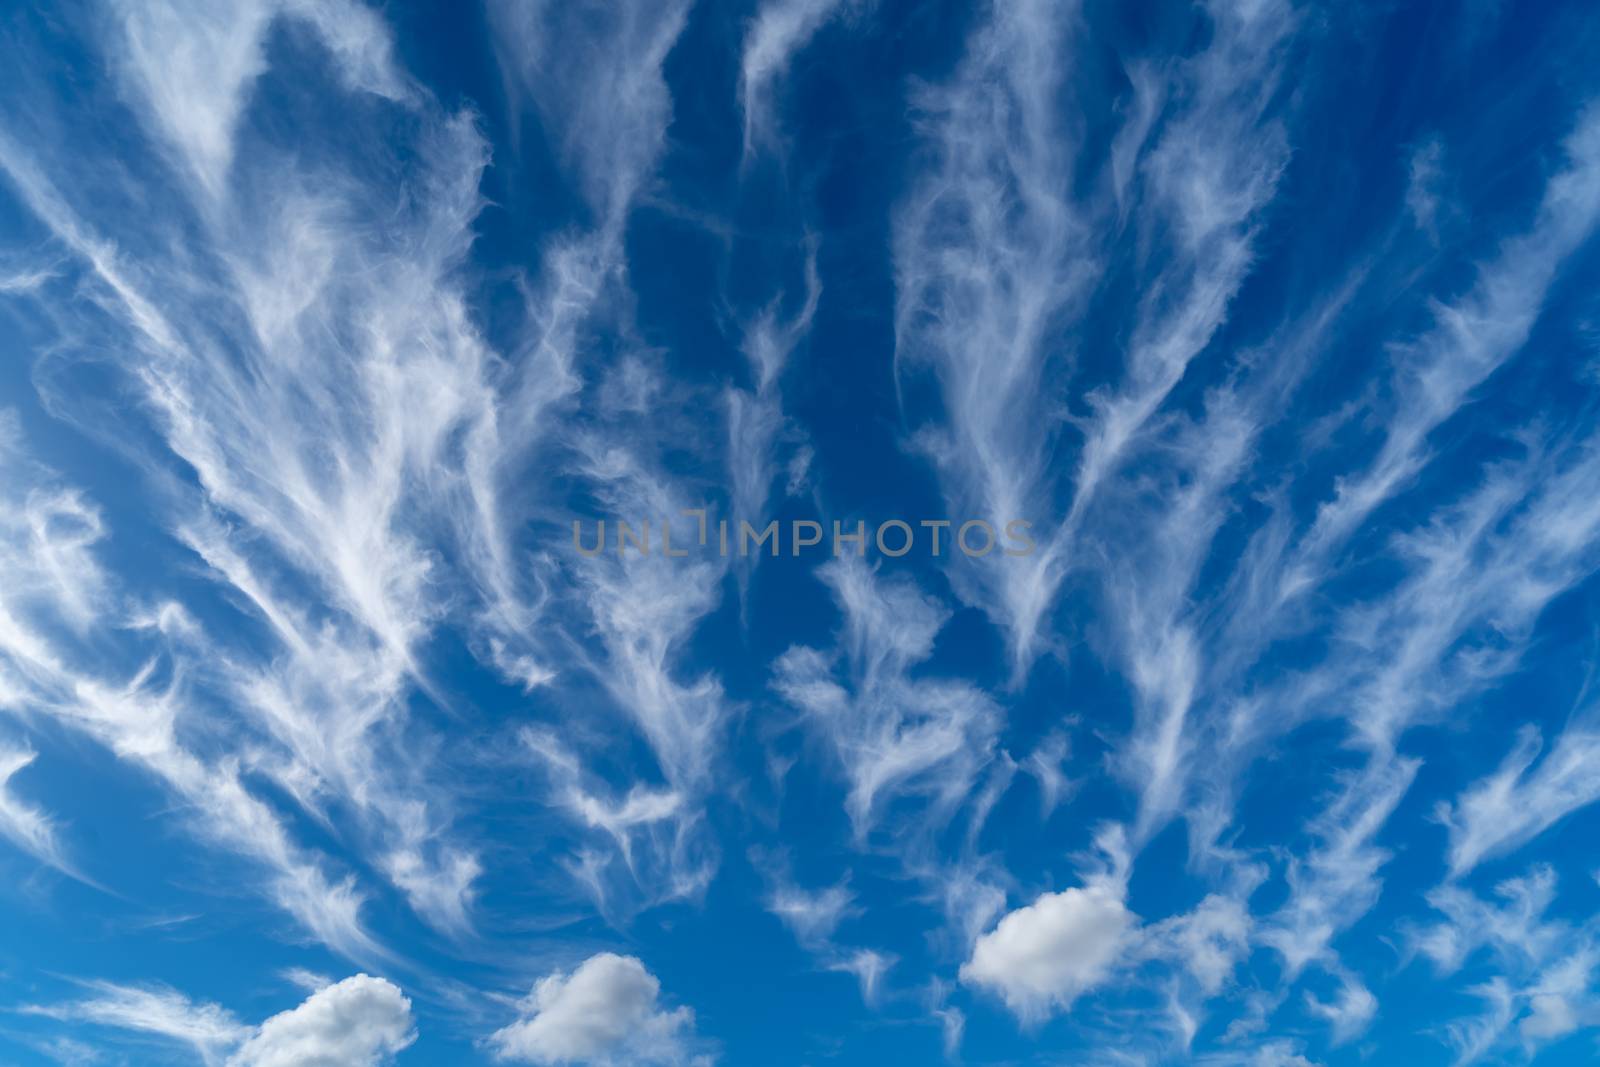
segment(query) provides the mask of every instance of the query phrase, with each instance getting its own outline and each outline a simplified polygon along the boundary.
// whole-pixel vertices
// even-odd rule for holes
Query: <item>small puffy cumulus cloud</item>
[[[378,1067],[409,1046],[417,1037],[412,1025],[410,1000],[391,982],[360,973],[316,992],[300,1005],[266,1020],[229,1060],[229,1067]]]
[[[1113,972],[1137,920],[1117,887],[1106,882],[1096,882],[1043,895],[1003,917],[993,931],[981,936],[959,974],[964,983],[997,992],[1012,1012],[1026,1020],[1037,1020],[1070,1006],[1079,996],[1101,984]]]
[[[637,958],[604,952],[592,956],[570,972],[554,972],[539,980],[522,1004],[523,1016],[493,1034],[488,1041],[498,1060],[554,1067],[565,1065],[592,1065],[598,1067],[647,1067],[651,1065],[701,1067],[711,1062],[709,1055],[693,1052],[693,1012],[685,1007],[669,1009],[660,1006],[660,982]]]
[[[1094,843],[1100,857],[1086,865],[1079,885],[1038,895],[1032,902],[1005,913],[991,930],[976,937],[958,977],[971,991],[995,995],[1025,1027],[1035,1027],[1054,1014],[1070,1012],[1078,998],[1137,982],[1136,976],[1152,965],[1165,974],[1169,1008],[1177,1019],[1185,1048],[1192,1039],[1198,1005],[1218,995],[1229,985],[1240,962],[1249,956],[1257,929],[1247,902],[1265,878],[1264,868],[1243,865],[1227,886],[1205,897],[1188,911],[1146,924],[1128,905],[1128,880],[1132,859],[1124,826],[1109,825],[1098,830]],[[1376,1004],[1359,984],[1349,979],[1338,1025],[1353,1031],[1375,1011]]]

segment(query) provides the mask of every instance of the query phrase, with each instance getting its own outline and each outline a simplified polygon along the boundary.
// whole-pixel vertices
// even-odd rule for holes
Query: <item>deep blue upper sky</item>
[[[489,0],[488,6],[346,0],[93,0],[6,6],[0,34],[0,1063],[367,1067],[509,1063],[610,1065],[1592,1063],[1600,1054],[1600,427],[1600,18],[1589,3],[1047,2]],[[741,526],[779,538],[741,554]],[[651,547],[618,551],[619,520]]]

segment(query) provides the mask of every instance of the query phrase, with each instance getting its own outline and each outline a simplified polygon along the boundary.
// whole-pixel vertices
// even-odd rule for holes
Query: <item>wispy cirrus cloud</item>
[[[776,139],[774,111],[777,85],[798,53],[829,20],[855,4],[859,0],[771,0],[763,5],[752,20],[744,39],[740,63],[739,100],[744,119],[743,153],[746,164],[756,152]]]
[[[1313,686],[1317,700],[1340,699],[1370,754],[1362,770],[1350,773],[1312,829],[1322,843],[1289,863],[1290,898],[1260,937],[1281,953],[1291,976],[1313,961],[1337,969],[1332,940],[1373,908],[1383,887],[1379,872],[1389,855],[1374,842],[1415,778],[1420,761],[1395,756],[1393,746],[1402,732],[1436,709],[1455,707],[1516,665],[1530,624],[1555,595],[1592,569],[1595,533],[1583,517],[1590,511],[1588,492],[1572,493],[1573,480],[1587,479],[1588,445],[1583,443],[1563,471],[1554,460],[1535,460],[1532,467],[1546,474],[1529,499],[1528,467],[1498,471],[1469,499],[1405,542],[1419,568],[1388,598],[1372,607],[1352,609],[1351,634],[1361,633],[1368,667],[1353,672],[1340,696]],[[1485,845],[1452,845],[1451,869],[1467,871],[1479,857],[1471,848],[1492,848],[1499,840],[1475,820],[1475,833],[1488,835]],[[1507,841],[1538,826],[1543,813],[1531,807],[1525,829],[1512,822],[1501,827]],[[1467,804],[1493,804],[1493,785]],[[1503,779],[1507,785],[1526,767],[1517,767]],[[1371,649],[1387,650],[1373,660]]]
[[[1600,752],[1600,732],[1595,731],[1587,715],[1580,715],[1561,732],[1541,758],[1541,740],[1536,727],[1524,726],[1498,770],[1470,786],[1454,802],[1441,802],[1437,813],[1450,831],[1448,861],[1451,875],[1465,875],[1487,859],[1514,851],[1574,812],[1600,799],[1600,777],[1595,773]]]
[[[552,139],[571,168],[603,234],[612,242],[662,149],[671,112],[671,96],[660,69],[683,29],[690,4],[677,0],[647,8],[619,7],[586,0],[576,4],[545,2],[523,4],[494,0],[488,10],[499,33],[500,63],[514,92],[537,110],[552,127]]]
[[[857,980],[864,1003],[873,1007],[879,1002],[884,978],[897,961],[895,956],[875,949],[853,946],[835,936],[841,924],[862,914],[848,885],[848,874],[842,881],[814,890],[805,888],[795,881],[787,869],[786,857],[766,857],[758,854],[755,858],[770,888],[763,906],[790,930],[799,946],[813,956],[819,969],[853,975]]]
[[[1353,772],[1337,783],[1335,797],[1306,827],[1312,843],[1289,853],[1284,876],[1290,895],[1273,913],[1252,912],[1250,901],[1267,876],[1267,865],[1237,851],[1220,855],[1227,883],[1188,913],[1147,927],[1143,932],[1142,954],[1182,968],[1192,982],[1178,989],[1175,1001],[1184,1019],[1198,1018],[1204,1004],[1228,989],[1236,967],[1262,946],[1275,950],[1282,959],[1285,989],[1296,983],[1311,963],[1339,982],[1331,1001],[1307,992],[1303,1003],[1308,1014],[1329,1024],[1335,1044],[1356,1038],[1377,1014],[1377,1000],[1353,972],[1343,967],[1331,947],[1333,939],[1373,908],[1383,889],[1379,873],[1391,855],[1375,840],[1416,777],[1419,761],[1392,760]],[[1256,1034],[1283,1004],[1284,994],[1258,990],[1250,999],[1253,1005],[1234,1020],[1229,1033]]]
[[[1150,224],[1171,227],[1174,245],[1141,301],[1120,383],[1090,396],[1094,412],[1087,427],[1071,508],[1075,515],[1091,504],[1101,484],[1226,319],[1231,302],[1252,265],[1253,242],[1288,157],[1284,122],[1270,110],[1297,15],[1288,3],[1268,2],[1245,6],[1207,4],[1214,36],[1205,49],[1182,65],[1174,94],[1179,101],[1134,167],[1147,184],[1152,208]]]
[[[0,741],[0,835],[10,839],[12,843],[42,862],[66,873],[73,873],[58,837],[55,823],[47,814],[15,793],[12,779],[37,759],[37,753],[28,748],[15,748]]]
[[[1349,971],[1339,975],[1339,987],[1331,998],[1324,1000],[1308,993],[1306,1003],[1308,1013],[1327,1022],[1331,1032],[1331,1041],[1335,1046],[1346,1044],[1363,1034],[1371,1025],[1378,1012],[1378,1001],[1367,987]]]
[[[915,440],[940,469],[951,516],[982,517],[999,526],[1019,518],[1043,527],[1040,505],[1053,499],[1049,447],[1060,412],[1047,387],[1060,367],[1060,317],[1084,296],[1096,264],[1082,212],[1067,197],[1075,136],[1057,98],[1063,91],[1075,17],[1073,5],[999,4],[967,43],[967,53],[950,83],[925,88],[914,101],[931,161],[899,206],[894,225],[896,364],[902,375],[926,366],[936,376],[945,411],[943,423],[926,427]],[[987,610],[1008,633],[1014,669],[1026,668],[1044,644],[1043,621],[1065,572],[1060,549],[1049,543],[1026,561],[979,562],[955,572],[963,596]]]
[[[1313,525],[1304,536],[1296,561],[1285,570],[1278,597],[1293,597],[1325,561],[1371,513],[1412,479],[1429,458],[1427,436],[1471,399],[1473,391],[1522,348],[1542,308],[1547,291],[1565,262],[1594,232],[1600,221],[1600,111],[1591,106],[1581,116],[1565,143],[1567,163],[1548,179],[1532,227],[1502,246],[1497,256],[1479,266],[1476,284],[1458,300],[1434,305],[1435,327],[1396,353],[1393,409],[1376,456],[1366,469],[1340,481],[1335,496],[1320,507]]]
[[[1486,956],[1496,966],[1494,975],[1466,990],[1486,1004],[1479,1014],[1451,1020],[1438,1026],[1440,1037],[1456,1051],[1458,1064],[1477,1062],[1493,1052],[1507,1052],[1518,1046],[1524,1055],[1533,1055],[1544,1045],[1591,1024],[1600,1005],[1593,988],[1600,967],[1600,947],[1593,921],[1577,925],[1547,915],[1556,896],[1557,880],[1552,868],[1537,864],[1521,876],[1507,879],[1494,887],[1494,899],[1486,900],[1458,886],[1443,886],[1428,894],[1428,904],[1445,919],[1408,930],[1409,949],[1429,959],[1440,974],[1453,975],[1474,957]]]
[[[200,239],[180,255],[185,216],[141,217],[68,202],[47,170],[71,145],[43,142],[34,154],[5,139],[3,164],[25,203],[82,265],[110,320],[94,327],[128,331],[130,358],[122,367],[165,447],[137,457],[169,500],[168,526],[270,632],[278,647],[265,659],[237,647],[212,649],[204,681],[225,692],[272,750],[240,753],[323,820],[331,800],[349,804],[395,884],[438,925],[464,930],[473,861],[464,847],[435,842],[447,820],[402,747],[408,691],[423,679],[414,653],[445,609],[430,576],[430,546],[448,538],[449,520],[483,489],[467,479],[432,480],[463,434],[491,420],[486,351],[447,276],[470,243],[484,146],[468,117],[446,115],[408,89],[389,63],[387,30],[365,6],[244,5],[233,22],[167,5],[119,11],[107,42],[125,68],[131,106],[175,151]],[[401,207],[405,222],[386,239],[357,220],[374,206],[353,167],[314,181],[295,151],[254,139],[246,155],[233,151],[248,116],[249,86],[266,77],[263,38],[281,16],[312,26],[351,91],[374,91],[387,106],[423,112],[417,174],[428,195]],[[222,90],[194,98],[185,88],[214,78]],[[71,413],[75,397],[58,396],[62,412]],[[247,195],[263,185],[275,189],[270,198]]]
[[[234,1015],[216,1004],[194,1001],[173,989],[89,982],[90,997],[62,1004],[28,1007],[27,1011],[65,1021],[139,1033],[188,1046],[205,1064],[244,1067],[379,1067],[415,1041],[410,1000],[385,979],[359,974],[313,992],[302,1004],[273,1016],[258,1026],[243,1025]]]
[[[728,388],[724,395],[728,417],[729,528],[739,530],[739,523],[748,522],[752,529],[762,529],[775,476],[779,441],[791,424],[783,410],[780,381],[794,351],[809,332],[822,294],[817,265],[817,241],[807,240],[804,268],[805,298],[800,308],[788,319],[780,317],[779,299],[774,299],[745,325],[742,344],[755,389]],[[759,559],[759,555],[739,558],[737,565],[742,582]]]
[[[267,68],[266,37],[278,19],[293,21],[311,29],[336,59],[335,67],[350,88],[401,100],[411,90],[394,65],[389,30],[374,11],[360,3],[341,0],[232,0],[221,6],[170,0],[147,3],[112,2],[118,24],[115,45],[111,50],[130,89],[145,102],[145,117],[176,152],[187,175],[207,197],[222,197],[235,154],[237,129],[254,84]]]
[[[500,60],[515,94],[549,123],[556,148],[590,211],[589,226],[553,239],[545,258],[545,276],[530,296],[527,350],[507,403],[510,441],[532,430],[517,410],[551,411],[550,377],[584,397],[587,415],[561,428],[553,456],[607,515],[625,517],[636,527],[649,520],[660,552],[661,523],[671,520],[677,545],[688,545],[696,535],[683,510],[705,505],[705,497],[661,462],[666,449],[685,444],[663,401],[681,386],[665,378],[644,346],[625,344],[607,358],[580,362],[582,331],[601,321],[628,334],[627,260],[622,238],[630,214],[665,146],[673,104],[662,67],[685,25],[686,3],[642,9],[577,6],[491,4],[491,19],[502,32]],[[648,745],[654,765],[627,768],[631,784],[613,789],[572,763],[591,753],[541,747],[564,807],[599,838],[577,858],[573,869],[595,897],[623,913],[642,903],[697,894],[715,869],[716,855],[698,823],[720,753],[728,709],[715,674],[679,675],[684,643],[719,601],[723,562],[621,554],[613,550],[563,563],[548,589],[569,613],[559,623],[563,637],[542,654],[574,657]],[[775,320],[752,338],[753,356],[762,367],[785,354],[810,313],[790,325]],[[759,436],[774,430],[772,366],[764,374],[753,431]],[[572,517],[563,507],[535,510],[564,529]],[[629,843],[646,835],[658,844],[647,858]]]
[[[250,1031],[230,1013],[215,1004],[197,1004],[172,989],[116,985],[111,983],[90,983],[94,995],[76,1002],[31,1008],[32,1012],[62,1020],[139,1032],[189,1046],[204,1064],[220,1064],[227,1051],[245,1039]]]
[[[1220,629],[1181,629],[1216,642],[1220,659],[1186,672],[1181,706],[1192,708],[1202,692],[1216,721],[1167,750],[1195,760],[1192,744],[1260,744],[1260,728],[1276,737],[1309,714],[1345,714],[1371,755],[1366,767],[1345,776],[1330,805],[1308,827],[1321,844],[1289,861],[1290,902],[1260,926],[1259,941],[1281,952],[1292,976],[1314,960],[1343,983],[1332,940],[1377,905],[1387,853],[1374,843],[1414,778],[1417,763],[1394,754],[1404,732],[1461,704],[1518,666],[1527,636],[1548,603],[1592,573],[1594,533],[1588,507],[1589,442],[1524,432],[1525,460],[1489,467],[1479,487],[1462,500],[1440,506],[1427,526],[1394,537],[1389,547],[1403,574],[1389,593],[1344,609],[1334,626],[1328,663],[1291,684],[1253,696],[1229,696],[1242,662],[1307,624],[1305,615],[1287,607],[1335,574],[1336,551],[1427,461],[1426,435],[1469,399],[1472,387],[1519,347],[1561,265],[1592,231],[1586,114],[1567,146],[1568,165],[1551,176],[1533,228],[1479,268],[1479,285],[1452,310],[1435,311],[1440,324],[1466,315],[1509,324],[1507,332],[1441,329],[1397,353],[1401,390],[1428,380],[1438,407],[1419,402],[1398,410],[1384,437],[1376,460],[1317,512],[1298,545],[1275,520],[1259,529],[1232,588],[1252,603]],[[1192,550],[1214,529],[1182,509],[1186,498],[1220,505],[1199,467],[1176,490],[1169,515],[1182,516],[1177,543]],[[1250,443],[1270,408],[1234,407],[1237,429],[1193,452],[1226,466],[1226,441]],[[1364,996],[1306,1004],[1333,1024],[1335,1036],[1353,1033],[1355,1016],[1372,1016]],[[1204,785],[1214,797],[1229,794],[1233,760],[1208,763]],[[1162,587],[1146,571],[1119,584],[1146,600]],[[1346,487],[1366,479],[1377,491],[1366,505],[1353,504]],[[1160,627],[1143,626],[1133,648],[1159,649]],[[1427,372],[1403,370],[1415,352],[1433,352]],[[1392,479],[1385,473],[1398,454],[1411,473]],[[1253,395],[1236,389],[1219,395],[1233,403]],[[1155,658],[1170,673],[1183,658]],[[1490,299],[1502,301],[1493,315],[1481,310]],[[1177,567],[1170,574],[1193,575],[1192,567]]]
[[[0,485],[3,494],[71,501],[70,521],[23,525],[0,532],[0,552],[8,577],[7,591],[0,595],[0,652],[13,693],[7,710],[49,716],[99,742],[114,754],[149,773],[181,801],[195,831],[216,846],[260,864],[270,875],[267,894],[319,939],[348,956],[371,959],[383,953],[359,920],[362,897],[351,880],[331,873],[323,858],[295,844],[280,814],[250,791],[242,780],[238,758],[198,756],[183,737],[203,714],[196,708],[180,662],[162,682],[156,670],[171,654],[156,630],[154,647],[143,643],[150,631],[133,625],[126,631],[135,642],[120,653],[137,664],[124,674],[106,670],[90,640],[86,622],[111,629],[129,622],[124,593],[107,575],[94,553],[106,531],[83,496],[53,484],[44,468],[34,468],[27,482]],[[26,462],[15,462],[9,470],[28,472]],[[92,613],[80,626],[73,621],[80,612]],[[64,571],[60,563],[69,556],[77,565]]]
[[[0,1043],[70,1060],[77,1034],[218,1064],[375,1063],[424,1055],[534,1062],[702,1064],[715,1055],[758,1060],[782,1026],[732,1026],[716,982],[728,942],[791,935],[819,991],[815,1030],[869,1025],[892,1059],[1074,1056],[1300,1067],[1419,1035],[1393,990],[1426,976],[1448,1008],[1427,1032],[1464,1061],[1530,1056],[1600,1023],[1587,869],[1554,845],[1558,823],[1580,837],[1595,813],[1591,699],[1558,721],[1584,661],[1600,530],[1590,270],[1600,221],[1600,156],[1578,4],[1552,4],[1508,20],[1438,13],[1439,49],[1414,48],[1414,12],[1206,0],[1132,18],[1116,6],[1007,0],[974,7],[765,0],[730,15],[705,5],[489,0],[485,14],[330,0],[71,0],[7,22],[0,136],[0,309],[24,357],[0,370],[21,418],[0,415],[0,709],[0,831],[42,860],[118,876],[78,929],[39,924],[83,949],[225,954],[295,983],[307,1001],[259,1027],[230,998],[248,991],[102,983],[7,1026]],[[951,519],[1032,520],[1033,554],[788,563],[698,552],[698,515],[764,524],[786,482],[785,511],[919,501]],[[109,798],[122,825],[183,829],[202,854],[166,853],[157,879],[101,858],[95,812]],[[412,976],[416,1004],[380,978],[331,983],[329,953]],[[570,549],[570,521],[607,518],[612,540],[596,555]],[[97,776],[80,806],[47,799],[63,766]],[[616,518],[651,526],[652,552],[618,551]],[[1480,880],[1515,853],[1534,865],[1490,890]]]
[[[846,556],[823,565],[817,574],[830,588],[845,620],[839,647],[832,655],[810,648],[794,646],[778,660],[773,684],[780,696],[807,715],[807,725],[828,743],[849,785],[845,806],[858,840],[873,832],[897,797],[918,798],[920,810],[904,825],[888,825],[890,835],[924,834],[945,824],[974,791],[981,771],[994,756],[999,716],[993,701],[975,687],[960,681],[909,677],[908,669],[928,658],[949,612],[906,579],[883,577],[856,557]]]

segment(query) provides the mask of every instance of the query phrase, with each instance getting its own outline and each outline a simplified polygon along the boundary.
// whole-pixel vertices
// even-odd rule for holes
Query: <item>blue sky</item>
[[[1590,1063],[1600,1054],[1600,428],[1600,20],[1586,3],[1188,3],[490,0],[487,5],[313,0],[98,0],[7,6],[0,37],[0,1061],[8,1065],[601,1065]],[[652,526],[650,552],[618,547],[618,522]],[[778,550],[738,548],[773,522]]]

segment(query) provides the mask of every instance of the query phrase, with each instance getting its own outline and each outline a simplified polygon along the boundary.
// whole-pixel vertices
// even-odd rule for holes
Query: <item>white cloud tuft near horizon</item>
[[[569,973],[557,971],[540,979],[522,1005],[523,1017],[492,1034],[488,1040],[500,1060],[545,1066],[581,1064],[597,1067],[667,1067],[708,1064],[710,1059],[693,1051],[693,1014],[686,1006],[669,1010],[660,1006],[660,983],[637,958],[602,952],[590,957]]]
[[[359,974],[314,991],[301,1005],[265,1020],[228,1060],[228,1067],[378,1067],[411,1045],[416,1037],[411,1018],[411,1003],[395,985],[381,978]]]

